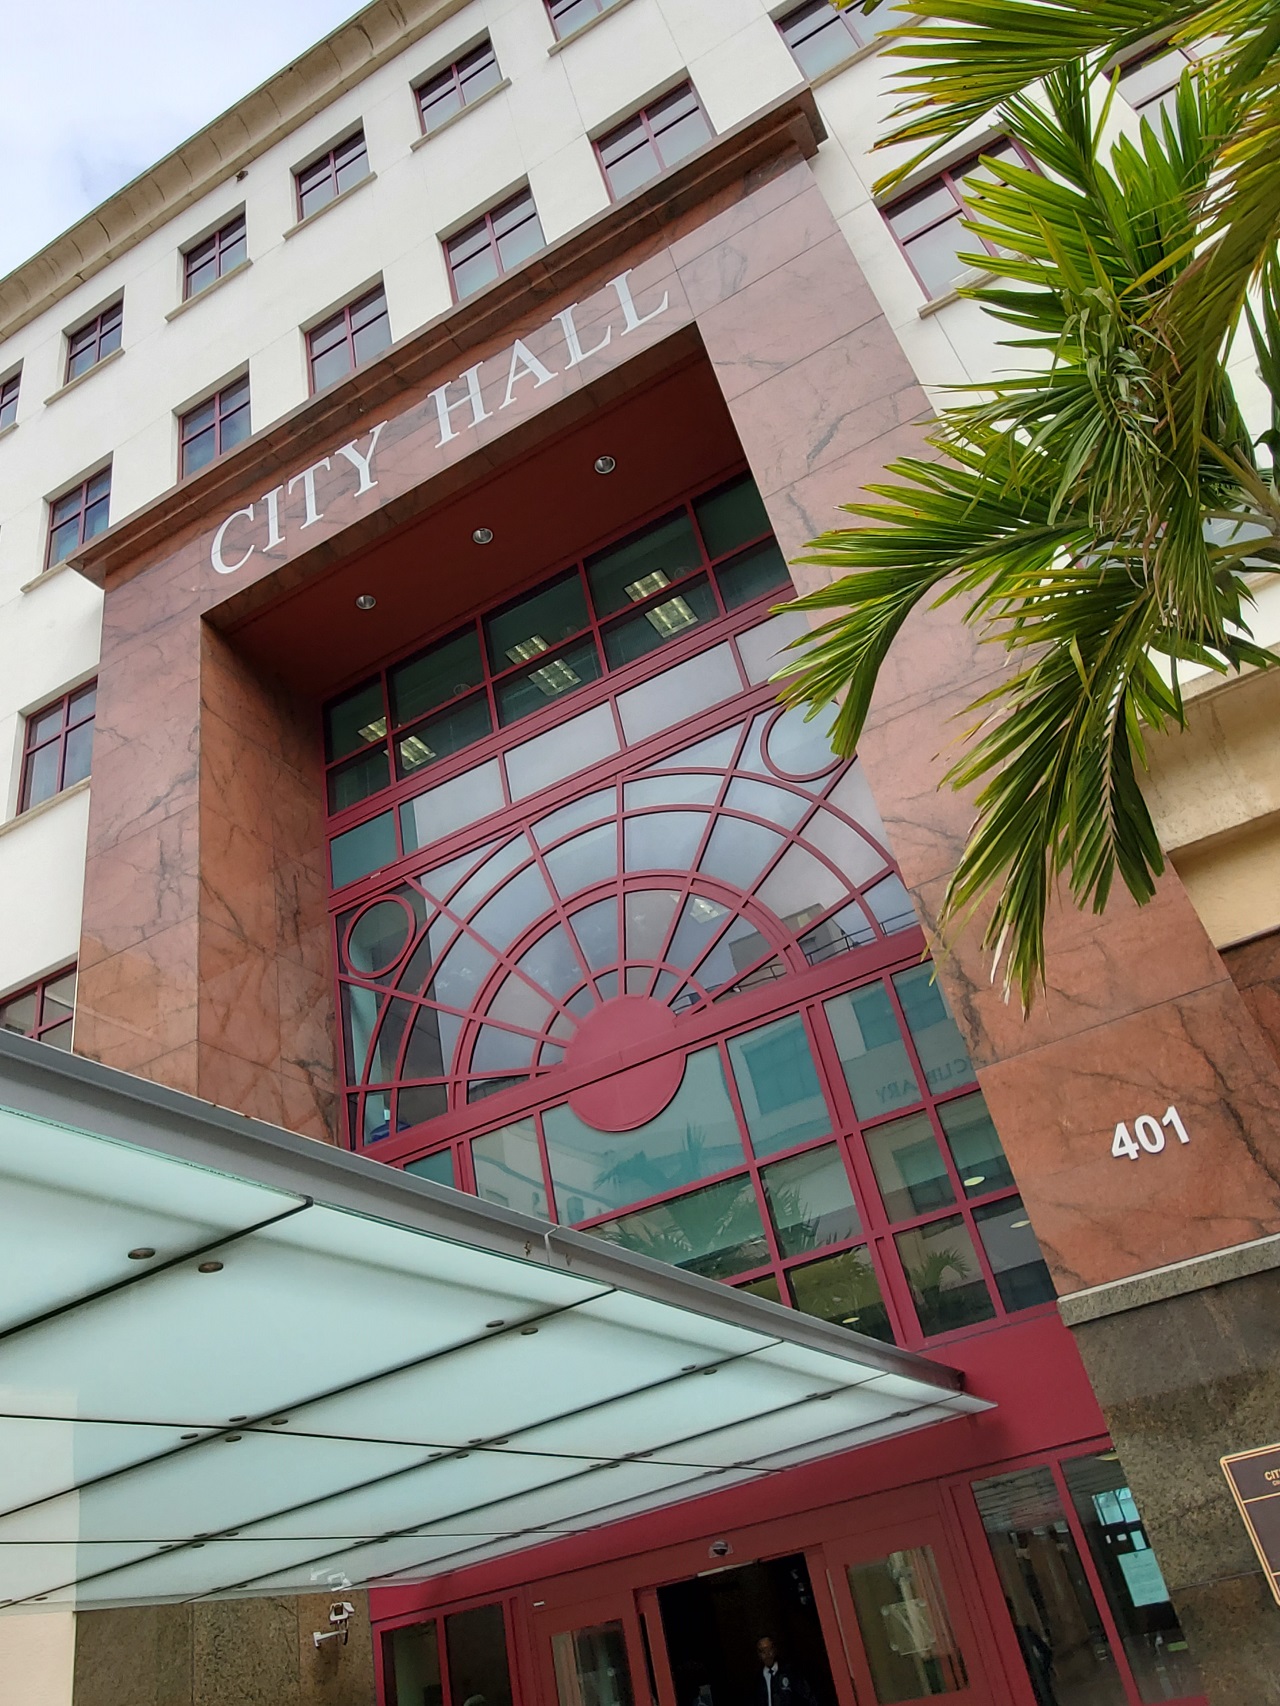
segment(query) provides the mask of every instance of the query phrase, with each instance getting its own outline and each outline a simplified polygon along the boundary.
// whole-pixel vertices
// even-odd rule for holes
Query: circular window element
[[[830,734],[835,721],[836,707],[830,707],[812,720],[807,720],[800,708],[782,709],[774,715],[764,732],[763,749],[767,765],[778,776],[791,780],[813,780],[835,768],[839,761],[831,746]]]
[[[657,1117],[673,1099],[684,1077],[685,1055],[679,1049],[625,1069],[571,1092],[567,1100],[573,1113],[593,1129],[608,1132],[631,1131]],[[651,997],[622,995],[594,1009],[583,1020],[566,1048],[564,1065],[572,1070],[604,1065],[613,1057],[641,1043],[659,1044],[675,1032],[678,1020],[670,1009]]]
[[[397,896],[376,900],[354,920],[347,937],[346,954],[351,970],[373,976],[385,971],[399,959],[416,928],[416,922],[411,908]]]

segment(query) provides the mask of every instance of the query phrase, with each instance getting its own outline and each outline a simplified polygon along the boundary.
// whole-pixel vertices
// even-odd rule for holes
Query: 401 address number
[[[1123,1122],[1116,1125],[1111,1152],[1113,1157],[1137,1161],[1143,1153],[1158,1154],[1166,1147],[1166,1133],[1172,1133],[1183,1146],[1190,1142],[1190,1136],[1176,1107],[1171,1105],[1161,1119],[1145,1112],[1134,1119],[1132,1133],[1128,1124]]]

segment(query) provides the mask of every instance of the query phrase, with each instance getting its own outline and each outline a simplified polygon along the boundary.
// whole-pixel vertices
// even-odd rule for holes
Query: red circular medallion
[[[569,1093],[568,1104],[575,1115],[594,1129],[609,1132],[631,1131],[656,1117],[671,1102],[683,1078],[685,1061],[684,1051],[675,1050],[634,1066],[625,1067]],[[676,1030],[676,1018],[669,1008],[649,996],[622,995],[589,1012],[566,1047],[564,1064],[568,1069],[606,1068],[611,1057],[620,1060],[638,1044],[658,1044]]]

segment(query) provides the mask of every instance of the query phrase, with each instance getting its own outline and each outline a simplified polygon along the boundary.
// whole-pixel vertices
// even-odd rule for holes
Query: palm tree
[[[1221,0],[1215,4],[1110,0],[911,0],[912,21],[889,37],[905,98],[886,142],[923,142],[926,155],[996,108],[1001,126],[1041,168],[988,160],[969,188],[970,229],[996,250],[960,257],[989,276],[964,292],[1016,332],[1005,346],[1025,353],[1026,368],[945,410],[928,439],[938,459],[902,458],[850,513],[863,524],[820,537],[804,560],[842,571],[845,578],[796,602],[801,609],[841,612],[808,637],[785,698],[818,709],[840,699],[833,740],[844,754],[856,748],[880,666],[908,613],[923,600],[962,599],[965,620],[1004,650],[1012,667],[1000,686],[979,700],[950,784],[977,788],[978,819],[943,901],[944,932],[989,893],[996,897],[983,941],[1027,1007],[1044,980],[1044,919],[1061,876],[1080,905],[1103,910],[1117,875],[1139,903],[1150,899],[1164,860],[1138,781],[1146,732],[1185,723],[1179,667],[1267,667],[1276,660],[1248,636],[1249,571],[1280,566],[1280,500],[1272,462],[1280,437],[1280,201],[1271,160],[1280,157],[1280,0]],[[1099,72],[1138,43],[1177,30],[1225,39],[1181,79],[1174,112],[1105,150],[1100,140],[1113,90]],[[1226,357],[1234,337],[1248,338],[1271,405],[1267,427],[1253,443],[1227,374]]]

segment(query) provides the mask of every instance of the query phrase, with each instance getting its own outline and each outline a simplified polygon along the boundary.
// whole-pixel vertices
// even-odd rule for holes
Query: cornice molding
[[[252,163],[260,155],[466,5],[469,0],[373,0],[362,11],[280,71],[132,181],[0,281],[0,343],[168,221]]]

